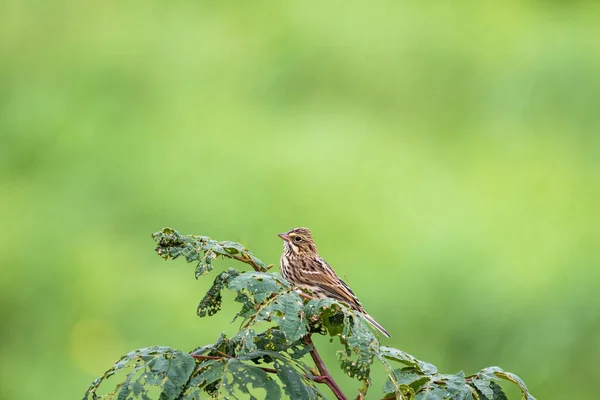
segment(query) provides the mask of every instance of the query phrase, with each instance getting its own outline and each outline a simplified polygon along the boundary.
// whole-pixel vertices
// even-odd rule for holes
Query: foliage
[[[369,389],[371,366],[376,359],[383,365],[388,377],[383,389],[385,399],[466,399],[503,400],[507,397],[497,382],[502,379],[516,383],[523,395],[523,399],[534,400],[519,377],[498,367],[490,367],[468,377],[463,374],[440,374],[436,367],[397,349],[380,345],[378,337],[359,313],[332,299],[312,299],[307,293],[300,293],[277,273],[269,272],[265,264],[237,242],[216,242],[205,236],[184,236],[168,227],[152,235],[157,244],[156,252],[165,259],[175,259],[183,255],[188,262],[197,262],[196,278],[212,271],[212,262],[220,256],[235,259],[251,265],[255,270],[244,272],[231,268],[218,274],[213,284],[198,306],[198,316],[203,317],[214,315],[221,309],[223,289],[236,292],[235,301],[242,305],[234,318],[242,320],[238,333],[229,338],[222,334],[214,344],[205,345],[187,353],[166,347],[153,347],[130,352],[90,386],[83,399],[134,399],[149,399],[153,389],[161,400],[178,399],[225,398],[243,395],[252,399],[279,399],[284,394],[293,399],[316,399],[325,397],[318,387],[320,383],[326,384],[338,399],[346,398],[329,374],[310,338],[312,334],[320,334],[338,338],[343,347],[338,353],[338,363],[345,373],[361,382],[359,397],[364,397]],[[124,377],[108,394],[98,394],[99,386],[117,373],[124,373]],[[309,353],[316,365],[316,371],[304,362]]]

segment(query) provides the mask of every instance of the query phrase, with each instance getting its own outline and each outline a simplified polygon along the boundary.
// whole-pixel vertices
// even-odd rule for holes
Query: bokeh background
[[[128,350],[162,344],[185,350],[214,341],[223,330],[232,334],[238,326],[229,322],[237,307],[230,303],[213,319],[197,319],[194,309],[213,279],[194,280],[192,264],[164,262],[154,254],[151,233],[167,226],[189,233],[242,242],[264,261],[277,264],[282,246],[276,234],[298,225],[311,227],[323,256],[347,279],[368,309],[394,336],[386,342],[437,365],[444,373],[473,372],[494,364],[520,375],[539,399],[596,399],[600,342],[599,246],[600,168],[600,60],[598,3],[549,1],[455,2],[257,2],[63,1],[5,0],[0,7],[0,303],[0,398],[80,398],[89,383]],[[357,385],[335,369],[336,345],[323,340],[317,342],[344,389],[352,396]],[[377,369],[371,399],[380,396],[381,371]]]

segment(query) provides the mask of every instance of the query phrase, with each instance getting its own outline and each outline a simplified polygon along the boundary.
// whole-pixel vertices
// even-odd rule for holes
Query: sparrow
[[[340,279],[332,268],[319,254],[310,230],[301,226],[277,235],[284,240],[284,250],[280,260],[280,269],[283,277],[298,288],[310,291],[318,298],[331,298],[346,304],[363,315],[367,321],[389,339],[389,333],[372,317],[366,312],[357,297],[346,283]]]

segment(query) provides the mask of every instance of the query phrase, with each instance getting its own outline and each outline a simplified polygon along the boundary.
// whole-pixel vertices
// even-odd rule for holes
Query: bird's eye
[[[294,240],[297,242],[299,242],[303,239],[299,236],[295,236]]]

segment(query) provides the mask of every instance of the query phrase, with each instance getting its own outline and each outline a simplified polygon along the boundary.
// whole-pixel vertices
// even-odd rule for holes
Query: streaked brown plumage
[[[327,262],[320,257],[309,229],[300,227],[278,235],[284,240],[284,251],[280,260],[280,267],[283,277],[296,286],[310,290],[316,296],[322,298],[331,298],[347,304],[362,314],[366,320],[386,336],[390,337],[389,333],[366,312],[358,299],[346,283],[341,280]]]

